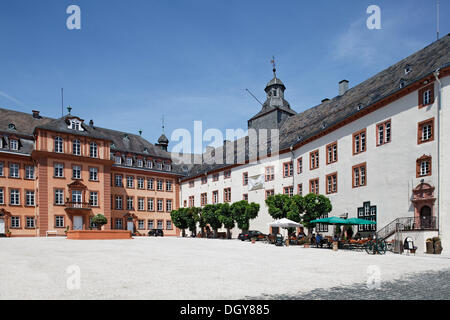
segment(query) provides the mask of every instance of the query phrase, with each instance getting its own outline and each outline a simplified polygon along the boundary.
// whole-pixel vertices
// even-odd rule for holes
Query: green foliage
[[[100,214],[98,214],[92,218],[92,223],[96,225],[96,226],[100,228],[102,226],[108,223],[107,219],[104,215]]]
[[[302,217],[302,224],[309,229],[314,225],[309,222],[318,218],[332,211],[332,206],[330,200],[326,197],[322,195],[318,195],[311,193],[304,197],[305,214]]]
[[[196,225],[200,218],[200,214],[201,210],[200,208],[193,207],[191,208],[187,208],[185,217],[186,221],[187,228],[193,233],[196,234]]]
[[[277,194],[275,195],[270,196],[265,200],[267,207],[268,205],[268,211],[271,217],[277,220],[279,219],[286,218],[288,213],[291,209],[291,199],[288,195],[282,194]]]
[[[235,221],[233,216],[232,213],[230,205],[227,203],[221,204],[223,205],[218,206],[217,212],[219,216],[219,219],[225,228],[229,229],[233,229],[235,226]]]
[[[177,210],[172,210],[171,214],[170,212],[172,223],[178,228],[184,231],[185,229],[189,227],[188,223],[187,214],[187,209],[189,208],[180,208]]]
[[[217,229],[221,228],[222,224],[222,223],[219,218],[219,205],[207,205],[203,208],[203,212],[202,216],[204,217],[206,223],[210,225],[213,230],[217,231]]]
[[[305,200],[302,196],[298,195],[295,195],[290,198],[290,206],[289,210],[287,214],[287,218],[293,221],[297,222],[301,222],[302,218],[301,217],[305,210]]]
[[[236,222],[239,229],[244,230],[248,230],[250,221],[251,220],[256,218],[259,212],[260,207],[259,204],[253,203],[249,203],[244,200],[233,203],[230,207],[231,213],[233,218]]]

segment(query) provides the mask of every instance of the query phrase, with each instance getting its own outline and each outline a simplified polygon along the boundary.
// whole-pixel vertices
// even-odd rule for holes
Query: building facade
[[[28,114],[0,108],[0,235],[23,236],[45,236],[49,233],[63,236],[66,230],[85,230],[96,228],[89,220],[94,216],[102,213],[109,221],[103,228],[107,230],[112,229],[130,230],[134,233],[147,233],[149,229],[163,229],[165,235],[177,235],[178,231],[171,223],[170,212],[178,206],[179,185],[178,180],[181,175],[172,166],[170,154],[166,152],[168,141],[160,141],[160,146],[154,146],[140,136],[97,127],[92,122],[85,124],[84,120],[70,114],[58,119],[42,117],[37,110]]]
[[[301,113],[290,112],[289,104],[284,99],[285,86],[276,76],[266,85],[267,100],[258,114],[248,121],[248,128],[265,129],[279,128],[279,154],[251,159],[247,145],[245,164],[233,163],[215,165],[197,165],[192,167],[188,176],[181,179],[182,206],[202,206],[207,203],[234,202],[243,199],[260,204],[261,209],[258,218],[251,222],[251,228],[265,232],[271,232],[267,223],[272,221],[264,201],[268,195],[281,193],[298,194],[318,193],[329,197],[333,206],[330,216],[357,217],[375,221],[377,225],[355,227],[355,232],[369,233],[386,231],[391,223],[407,221],[414,233],[409,233],[423,249],[425,237],[440,236],[448,250],[450,226],[448,145],[450,130],[447,119],[450,88],[450,35],[443,38],[354,87],[349,89],[347,80],[340,81],[338,95],[332,99],[324,99],[320,104]],[[332,227],[317,225],[316,232],[332,233]],[[261,179],[264,188],[254,188],[249,179]],[[225,146],[215,149],[215,153],[227,151]],[[239,231],[234,229],[235,238]]]

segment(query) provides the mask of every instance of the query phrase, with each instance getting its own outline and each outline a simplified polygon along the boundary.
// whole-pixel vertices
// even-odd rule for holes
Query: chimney
[[[34,118],[39,119],[41,118],[40,113],[40,111],[36,110],[32,110],[33,119]]]
[[[94,125],[94,121],[91,119],[89,122],[89,126],[93,127]]]
[[[341,96],[345,94],[348,90],[348,86],[349,82],[348,80],[343,80],[339,82],[339,96]]]

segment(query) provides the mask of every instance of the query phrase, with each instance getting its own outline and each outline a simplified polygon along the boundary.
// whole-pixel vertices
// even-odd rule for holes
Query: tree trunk
[[[182,229],[182,237],[185,237],[185,229]]]
[[[229,228],[227,228],[227,239],[231,239],[231,232]]]
[[[214,229],[214,238],[217,238],[218,236],[218,229]]]
[[[205,238],[205,228],[203,227],[201,227],[201,237],[204,238]]]

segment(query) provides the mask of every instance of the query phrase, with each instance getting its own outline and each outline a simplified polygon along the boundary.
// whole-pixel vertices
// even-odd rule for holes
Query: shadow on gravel
[[[450,300],[450,268],[443,271],[416,273],[391,282],[381,282],[379,289],[369,289],[366,283],[340,287],[335,287],[328,289],[318,289],[293,295],[275,295],[265,294],[255,297],[246,297],[246,299],[281,300]]]

